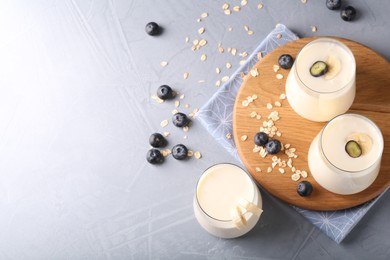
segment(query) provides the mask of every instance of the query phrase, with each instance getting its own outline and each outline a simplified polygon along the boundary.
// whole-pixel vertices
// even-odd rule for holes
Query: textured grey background
[[[226,16],[222,10],[223,1],[133,1],[115,0],[87,1],[75,0],[53,1],[32,1],[0,2],[0,165],[0,259],[304,259],[388,259],[390,255],[390,221],[390,194],[386,193],[340,245],[331,240],[290,207],[274,199],[264,200],[264,215],[254,230],[244,237],[232,240],[214,238],[201,229],[193,215],[192,202],[196,182],[202,171],[211,165],[219,162],[234,161],[195,120],[188,134],[170,125],[163,129],[159,122],[172,116],[173,102],[158,104],[150,98],[160,84],[169,84],[185,96],[178,109],[188,113],[204,104],[217,89],[215,82],[238,68],[241,57],[215,51],[218,44],[250,53],[278,23],[283,23],[302,37],[320,35],[345,37],[367,45],[388,59],[390,55],[389,13],[390,1],[345,1],[360,10],[356,21],[349,23],[340,20],[338,11],[327,10],[323,1],[308,0],[305,5],[300,1],[250,1],[238,11]],[[169,146],[181,142],[204,156],[198,161],[194,158],[180,163],[169,156],[163,166],[156,167],[146,163],[145,154],[149,147],[148,136],[155,131],[170,131]],[[199,51],[191,52],[191,43],[185,43],[185,37],[200,38],[196,30],[205,26],[204,38],[209,42]],[[160,37],[151,37],[145,34],[144,25],[150,21],[156,21],[166,29]],[[251,37],[245,33],[244,24],[255,32]],[[209,12],[207,19],[197,22],[203,12]],[[163,60],[170,62],[164,69],[158,64]],[[200,56],[207,53],[207,61],[201,63]],[[218,76],[214,71],[217,65],[223,70]],[[226,61],[232,63],[232,69],[224,68]],[[189,79],[183,80],[183,72],[189,72]],[[241,1],[229,1],[231,8]],[[317,32],[311,32],[311,26],[317,26]],[[263,9],[257,10],[258,3],[263,3]]]

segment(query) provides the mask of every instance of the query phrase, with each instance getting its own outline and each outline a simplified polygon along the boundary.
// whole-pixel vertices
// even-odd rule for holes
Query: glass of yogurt
[[[286,95],[290,105],[296,113],[305,118],[312,121],[325,122],[338,115],[346,112],[351,106],[355,97],[356,87],[355,79],[356,69],[356,64],[354,56],[350,49],[346,45],[339,41],[331,38],[320,38],[310,42],[301,49],[290,71],[286,81]],[[319,61],[327,65],[324,74],[313,75],[311,69],[314,64]]]
[[[250,231],[258,221],[262,212],[262,198],[258,188],[249,175],[242,169],[235,165],[227,163],[213,165],[205,171],[200,178],[197,184],[193,205],[196,218],[201,226],[212,235],[223,238],[233,238],[241,236]]]
[[[345,195],[358,193],[369,187],[374,181],[379,173],[384,145],[384,141],[381,131],[377,125],[367,117],[361,115],[350,113],[337,116],[329,121],[311,143],[308,154],[308,162],[311,173],[315,180],[324,188],[334,193]]]

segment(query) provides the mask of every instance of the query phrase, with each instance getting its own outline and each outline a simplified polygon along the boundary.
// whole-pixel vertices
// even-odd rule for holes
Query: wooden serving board
[[[304,45],[318,37],[311,37],[297,40],[286,44],[271,52],[254,66],[259,72],[258,76],[254,77],[249,73],[245,77],[236,99],[233,114],[233,127],[234,139],[240,156],[250,174],[262,187],[275,196],[288,203],[303,208],[317,210],[338,210],[352,207],[368,201],[383,192],[390,184],[390,66],[389,62],[371,49],[356,42],[340,38],[336,38],[348,46],[352,51],[355,57],[357,66],[356,79],[357,88],[354,102],[349,112],[353,112],[367,116],[375,122],[381,129],[385,142],[380,173],[374,183],[367,189],[359,193],[351,195],[337,195],[326,190],[317,183],[311,175],[307,160],[308,150],[313,139],[319,132],[325,123],[312,122],[301,117],[293,111],[289,104],[288,99],[280,100],[280,94],[285,93],[285,84],[289,71],[281,69],[275,73],[272,66],[278,64],[278,57],[283,54],[289,54],[295,59],[299,51]],[[257,153],[253,152],[254,144],[253,137],[272,110],[274,110],[278,110],[280,119],[274,123],[282,135],[278,139],[284,144],[291,144],[291,147],[295,147],[298,158],[293,159],[293,165],[298,169],[308,171],[308,177],[295,181],[291,180],[292,171],[288,166],[284,168],[286,173],[281,174],[276,166],[272,172],[268,173],[267,169],[272,163],[271,154],[263,158]],[[312,194],[307,197],[301,197],[296,193],[297,183],[302,180],[309,180],[313,185],[314,189]],[[242,105],[242,101],[255,94],[258,98],[246,107]],[[273,103],[279,100],[282,104],[281,108],[275,106],[270,110],[266,108],[267,103]],[[254,111],[261,115],[261,119],[251,118],[250,114]],[[277,155],[283,160],[287,161],[287,156],[282,152]],[[282,79],[275,78],[278,73],[284,75]],[[244,142],[241,137],[245,135],[249,137]],[[256,167],[260,168],[261,172],[256,171]]]

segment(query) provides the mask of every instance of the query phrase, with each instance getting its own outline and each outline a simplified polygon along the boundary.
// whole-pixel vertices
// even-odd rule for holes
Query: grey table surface
[[[338,36],[358,41],[390,60],[389,1],[344,1],[344,5],[351,4],[359,11],[354,22],[342,22],[338,11],[329,11],[323,1],[249,0],[245,6],[239,1],[161,1],[101,0],[21,1],[0,2],[0,127],[0,259],[390,259],[390,193],[385,194],[364,217],[341,244],[335,243],[289,206],[271,197],[264,198],[264,214],[254,230],[241,238],[226,240],[211,236],[199,226],[193,214],[192,203],[196,183],[202,171],[217,162],[236,162],[195,120],[188,133],[176,128],[170,123],[164,128],[160,126],[161,121],[171,118],[174,102],[157,103],[151,98],[159,85],[169,84],[183,96],[177,109],[189,113],[203,105],[218,89],[214,82],[233,73],[243,58],[238,53],[251,52],[278,23],[282,23],[302,37],[315,36]],[[201,152],[202,158],[179,162],[168,156],[163,165],[157,167],[146,163],[145,154],[149,148],[148,139],[151,132],[170,132],[169,145],[184,143],[192,150]],[[161,36],[149,37],[144,30],[145,24],[152,20],[165,28]],[[191,51],[192,40],[206,38],[207,44],[197,51]],[[221,7],[227,2],[232,14],[226,15]],[[227,52],[227,48],[237,48],[236,56]],[[216,50],[219,44],[226,49],[222,55]],[[247,26],[255,33],[248,35],[243,26]],[[199,60],[202,53],[207,55],[207,61]],[[221,68],[221,74],[214,73],[216,66]],[[160,61],[168,61],[168,66],[162,67]],[[205,27],[205,32],[200,35],[197,30]],[[229,69],[224,66],[228,61],[233,66]],[[209,16],[198,20],[205,11]],[[234,11],[233,6],[241,6],[240,11]],[[189,73],[188,79],[182,78],[185,72]]]

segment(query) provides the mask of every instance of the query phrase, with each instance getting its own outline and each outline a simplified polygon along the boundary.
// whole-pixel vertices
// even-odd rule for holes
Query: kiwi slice
[[[351,140],[347,142],[345,146],[345,149],[349,156],[353,158],[357,158],[361,156],[362,154],[362,149],[360,145],[355,141],[353,140]]]
[[[318,77],[324,75],[328,70],[328,66],[325,62],[321,61],[317,61],[311,66],[310,70],[310,74],[315,77]]]

